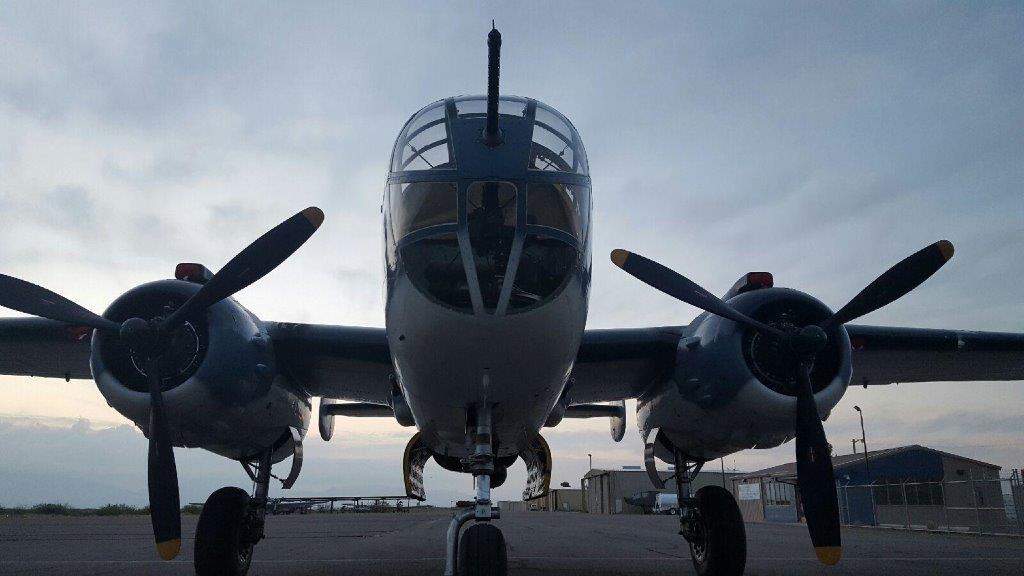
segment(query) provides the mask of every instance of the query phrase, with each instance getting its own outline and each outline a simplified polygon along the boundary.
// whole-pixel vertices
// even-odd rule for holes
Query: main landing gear
[[[254,475],[255,489],[252,497],[242,489],[234,487],[226,487],[213,492],[204,505],[196,528],[194,565],[197,576],[244,576],[249,570],[254,547],[264,536],[264,523],[267,506],[270,479],[272,449],[260,456]]]
[[[704,462],[687,462],[682,454],[674,450],[676,470],[675,477],[677,494],[680,508],[680,533],[688,542],[695,570],[699,576],[741,576],[744,572],[746,556],[746,538],[743,520],[735,499],[729,491],[717,485],[708,485],[698,490],[694,497],[691,493],[691,483],[701,468]]]
[[[460,503],[467,508],[454,516],[447,531],[445,576],[507,576],[507,552],[505,540],[500,530],[489,521],[500,518],[500,508],[492,506],[490,495],[493,477],[495,473],[495,457],[492,446],[490,406],[485,406],[477,411],[474,435],[475,451],[468,461],[476,483],[476,497],[472,502]],[[460,539],[459,534],[461,527],[470,520],[477,522],[463,532]]]

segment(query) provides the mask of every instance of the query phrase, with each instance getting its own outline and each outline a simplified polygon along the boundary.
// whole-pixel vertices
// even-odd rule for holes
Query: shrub
[[[46,515],[69,515],[73,512],[68,504],[50,503],[43,503],[32,506],[31,510],[32,513]]]
[[[108,504],[97,509],[96,515],[101,516],[110,516],[137,515],[147,513],[141,508],[125,504]]]
[[[182,508],[182,513],[190,515],[197,515],[201,513],[203,506],[199,504],[188,504]]]

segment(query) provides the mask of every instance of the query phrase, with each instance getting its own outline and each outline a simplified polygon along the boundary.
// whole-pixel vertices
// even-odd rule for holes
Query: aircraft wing
[[[853,376],[850,385],[877,385],[915,382],[1024,380],[1024,334],[893,327],[847,325],[852,345]],[[676,349],[686,327],[587,330],[584,334],[573,373],[574,383],[569,395],[571,404],[606,402],[635,398],[670,376],[675,362]]]
[[[0,374],[7,375],[33,376],[72,379],[91,379],[91,372],[89,363],[91,330],[70,326],[61,322],[32,317],[0,319]]]
[[[578,404],[612,401],[635,398],[658,382],[665,380],[670,374],[675,362],[676,349],[684,327],[669,327],[586,330],[583,335],[572,377],[574,382],[569,394],[570,404]]]
[[[962,331],[950,330],[846,325],[851,339],[853,374],[851,385],[877,385],[916,382],[1024,380],[1024,334]]]
[[[343,400],[387,404],[392,386],[390,380],[393,369],[385,329],[379,328],[302,324],[279,322],[265,322],[274,348],[279,370],[311,395]]]
[[[280,370],[311,395],[338,399],[386,404],[391,388],[389,377],[393,371],[384,328],[373,328],[267,322],[266,327],[272,340]],[[90,358],[90,330],[55,321],[38,318],[2,318],[0,322],[0,374],[75,379],[91,379]]]

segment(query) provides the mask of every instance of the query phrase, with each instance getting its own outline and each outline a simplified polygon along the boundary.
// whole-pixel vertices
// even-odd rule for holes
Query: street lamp
[[[870,481],[869,475],[868,454],[868,450],[866,442],[866,437],[864,425],[863,413],[861,408],[857,405],[853,407],[859,414],[862,431],[862,437],[861,441],[864,452],[865,473],[866,475],[865,481]]]

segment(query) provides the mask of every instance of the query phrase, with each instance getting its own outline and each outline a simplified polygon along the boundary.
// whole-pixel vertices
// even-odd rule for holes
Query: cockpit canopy
[[[498,109],[502,144],[488,147],[480,138],[486,121],[486,99],[483,95],[444,99],[422,109],[407,122],[395,143],[386,198],[389,271],[401,267],[418,290],[437,303],[470,314],[504,314],[530,310],[558,296],[575,270],[589,269],[590,182],[586,156],[580,137],[569,121],[557,111],[535,100],[510,96],[500,97]]]
[[[391,172],[445,169],[458,169],[458,159],[451,135],[455,127],[463,125],[469,121],[481,125],[486,116],[486,95],[458,97],[435,102],[418,111],[406,124],[396,141],[392,155]],[[587,157],[581,140],[573,125],[556,110],[538,101],[514,96],[502,96],[499,100],[499,121],[511,119],[518,125],[525,121],[532,128],[529,143],[530,152],[523,169],[572,173],[588,175]],[[469,154],[475,151],[467,145],[458,151]]]

